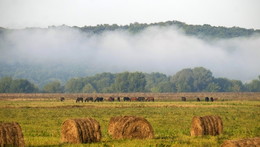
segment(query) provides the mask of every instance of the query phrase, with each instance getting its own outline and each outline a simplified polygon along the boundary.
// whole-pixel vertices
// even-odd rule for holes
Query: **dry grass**
[[[15,122],[10,122],[12,123],[0,123],[0,145],[3,146],[8,146],[23,147],[25,146],[24,139],[23,135],[22,130],[19,124]]]
[[[257,138],[240,139],[241,140],[228,140],[224,142],[221,146],[222,147],[259,147],[260,145],[260,137],[255,137]]]

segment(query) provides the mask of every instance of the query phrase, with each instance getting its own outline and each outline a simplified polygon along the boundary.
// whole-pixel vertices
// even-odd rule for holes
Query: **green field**
[[[236,100],[209,102],[201,102],[189,101],[185,102],[177,101],[138,102],[126,102],[78,103],[76,104],[74,100],[67,100],[64,102],[60,102],[55,99],[42,99],[38,100],[24,99],[6,99],[0,101],[0,121],[9,122],[13,121],[17,122],[21,125],[23,132],[26,146],[156,146],[160,147],[171,146],[220,146],[224,140],[257,137],[260,137],[260,101]],[[155,138],[147,140],[115,140],[110,137],[107,132],[108,124],[111,117],[116,116],[122,116],[125,115],[131,115],[144,117],[150,122],[153,127],[155,134]],[[76,118],[83,118],[86,117],[91,117],[95,119],[100,123],[102,131],[102,141],[99,143],[73,145],[69,144],[63,144],[61,141],[61,123],[67,119]],[[221,116],[224,126],[224,134],[217,136],[191,137],[190,134],[191,121],[193,116],[204,116],[207,115],[217,115]]]

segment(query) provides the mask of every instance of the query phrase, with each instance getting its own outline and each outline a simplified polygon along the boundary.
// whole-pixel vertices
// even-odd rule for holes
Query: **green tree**
[[[145,90],[146,81],[145,76],[143,73],[139,72],[133,72],[135,73],[130,73],[128,76],[129,85],[128,90],[128,92],[144,92]]]
[[[231,80],[231,84],[230,91],[233,92],[240,92],[244,91],[244,86],[242,82],[238,80]]]
[[[128,79],[128,75],[131,73],[128,72],[124,72],[122,73],[116,74],[115,83],[113,84],[113,88],[115,92],[128,92],[129,83]]]
[[[150,92],[158,92],[158,91],[161,88],[158,88],[163,86],[160,86],[164,84],[162,83],[166,83],[170,81],[169,78],[170,77],[168,77],[164,74],[158,72],[154,72],[150,74],[145,74],[146,83],[145,90],[145,91]],[[155,89],[157,89],[159,89],[157,90]],[[166,91],[168,91],[167,89]]]
[[[62,87],[60,82],[58,81],[53,81],[48,83],[43,87],[43,91],[47,93],[62,93],[63,91],[63,87]]]
[[[11,77],[4,77],[0,79],[0,93],[8,93],[10,91],[10,87],[13,80]]]
[[[89,83],[85,85],[82,90],[83,93],[96,93],[96,91],[94,87]]]
[[[115,82],[113,85],[113,90],[116,92],[144,92],[145,90],[146,81],[145,76],[143,73],[139,72],[130,73],[128,72],[124,72],[116,75]]]
[[[152,88],[151,87],[151,92],[159,93],[170,92],[176,92],[176,90],[174,84],[169,81],[165,81],[167,82],[161,82],[157,84],[157,85]]]
[[[250,83],[248,83],[245,85],[248,91],[253,92],[260,92],[260,76],[258,77],[259,79],[252,80]]]
[[[30,93],[37,92],[38,90],[38,89],[35,85],[31,83],[27,80],[23,79],[15,79],[17,80],[13,80],[10,86],[10,92],[15,93]]]
[[[88,81],[91,83],[92,83],[92,85],[97,91],[98,92],[102,93],[113,92],[112,90],[112,86],[110,86],[114,83],[115,79],[115,75],[110,73],[101,73],[103,74],[98,74],[90,78],[92,79]]]
[[[209,83],[206,89],[206,91],[211,92],[219,92],[221,88],[217,83],[211,82],[213,83]]]
[[[202,67],[197,67],[192,70],[193,76],[193,83],[194,91],[198,92],[205,91],[210,83],[212,83],[214,78],[211,71],[206,69]]]
[[[178,72],[173,76],[171,77],[171,81],[174,85],[175,84],[177,92],[192,92],[193,90],[193,83],[194,79],[193,77],[193,73],[191,69],[184,69]]]
[[[72,93],[78,93],[82,92],[82,89],[85,85],[82,78],[80,78],[76,79],[78,78],[73,78],[69,80],[65,85],[65,92]]]
[[[214,84],[215,82],[218,86],[219,84],[219,92],[229,92],[230,91],[230,87],[232,87],[232,84],[230,80],[226,78],[215,78],[214,80]]]

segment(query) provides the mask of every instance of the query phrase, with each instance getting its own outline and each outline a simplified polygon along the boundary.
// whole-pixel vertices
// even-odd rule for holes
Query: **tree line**
[[[203,39],[222,38],[226,38],[245,37],[250,36],[256,33],[260,34],[260,30],[248,29],[237,27],[233,27],[229,28],[221,26],[212,26],[208,24],[200,25],[193,25],[187,24],[183,22],[177,21],[168,21],[164,22],[160,22],[147,24],[148,23],[137,23],[139,22],[132,23],[128,25],[120,25],[122,26],[115,24],[111,25],[107,24],[103,24],[95,26],[90,26],[78,27],[74,26],[74,28],[77,28],[84,32],[93,33],[95,34],[104,32],[104,31],[125,30],[133,33],[137,33],[140,32],[149,27],[155,26],[159,27],[163,27],[174,26],[178,29],[182,29],[185,34],[195,36]]]
[[[240,80],[232,80],[225,78],[217,78],[213,77],[212,72],[209,70],[202,67],[196,67],[192,69],[190,68],[184,69],[171,76],[168,76],[162,73],[156,72],[152,73],[132,72],[112,73],[106,72],[92,76],[72,78],[63,84],[60,81],[56,80],[46,83],[42,88],[38,88],[36,85],[25,79],[14,79],[10,77],[4,77],[0,79],[0,93],[35,93],[39,92],[54,93],[114,93],[118,92],[122,93],[137,92],[152,92],[156,93],[171,92],[260,92],[260,76],[256,79],[248,83],[243,84]]]
[[[183,22],[172,20],[174,21],[169,21],[146,24],[148,23],[137,23],[139,22],[132,23],[128,24],[130,25],[106,24],[102,24],[94,26],[86,26],[82,27],[74,26],[72,28],[78,29],[83,32],[86,32],[92,34],[98,34],[102,33],[106,31],[110,31],[121,30],[128,31],[132,33],[136,33],[140,32],[149,27],[154,27],[152,26],[161,27],[175,26],[178,29],[182,29],[185,34],[195,36],[204,39],[221,38],[223,38],[247,37],[255,34],[259,34],[260,30],[251,29],[247,29],[238,27],[230,27],[216,26],[212,26],[208,24],[200,25],[195,25],[187,24]],[[60,26],[50,26],[46,29],[54,28],[52,29],[57,29],[70,26],[62,25]],[[5,32],[8,31],[13,31],[8,29],[0,27],[0,35]],[[26,28],[27,30],[34,29],[42,29],[40,28]]]

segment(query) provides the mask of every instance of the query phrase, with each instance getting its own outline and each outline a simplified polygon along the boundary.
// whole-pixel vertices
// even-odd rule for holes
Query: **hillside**
[[[140,32],[149,27],[166,27],[173,26],[184,31],[187,35],[192,35],[201,38],[228,38],[243,37],[247,37],[256,34],[260,33],[260,30],[251,29],[247,29],[235,26],[230,28],[229,27],[217,26],[212,26],[208,24],[200,25],[193,25],[178,21],[168,21],[166,22],[160,22],[147,24],[145,23],[137,23],[139,22],[132,23],[128,25],[123,25],[111,24],[113,25],[106,24],[102,24],[95,26],[88,26],[80,27],[76,26],[70,27],[65,25],[59,26],[50,26],[47,28],[26,28],[27,30],[36,29],[44,29],[42,30],[51,29],[58,29],[66,27],[71,28],[75,28],[80,30],[83,32],[96,34],[98,33],[102,33],[108,31],[123,30],[128,31],[133,33],[137,33]],[[8,29],[0,27],[0,33],[2,33],[8,31],[17,31],[12,29]]]
[[[217,60],[211,65],[205,65],[205,61],[197,61],[193,65],[194,61],[188,61],[185,64],[180,62],[180,57],[191,59],[194,57],[187,57],[188,54],[201,59],[208,58],[214,58],[214,51],[212,54],[207,47],[219,48],[229,51],[227,52],[242,48],[232,42],[223,45],[223,41],[229,40],[235,38],[252,38],[260,34],[260,30],[248,29],[236,27],[229,28],[225,27],[219,27],[208,25],[191,25],[177,21],[162,22],[147,24],[135,23],[121,26],[116,24],[110,25],[106,24],[94,26],[74,27],[64,26],[51,26],[48,28],[29,28],[17,30],[11,29],[0,28],[0,77],[10,76],[14,78],[23,78],[28,79],[41,87],[50,81],[58,80],[64,83],[68,80],[74,77],[81,77],[90,76],[104,72],[110,72],[114,73],[126,71],[157,72],[162,72],[168,74],[174,74],[179,70],[188,67],[202,66],[211,69]],[[241,80],[251,80],[258,75],[254,75],[249,78],[247,77]],[[178,48],[177,52],[167,52],[173,48]],[[202,52],[213,55],[200,56]],[[175,42],[171,43],[174,38],[181,38]],[[184,51],[194,48],[194,53],[189,51]],[[198,48],[200,53],[196,55]],[[219,42],[215,43],[216,40],[222,40]],[[199,44],[197,47],[193,45]],[[201,48],[206,48],[202,51]]]
[[[168,22],[163,22],[147,24],[137,23],[139,22],[133,23],[129,25],[120,26],[116,24],[110,25],[106,24],[95,26],[75,27],[85,32],[92,33],[101,33],[105,31],[126,30],[133,33],[137,33],[149,27],[156,26],[163,27],[174,26],[177,28],[182,30],[188,35],[196,36],[197,37],[206,39],[207,38],[228,38],[241,37],[245,37],[250,36],[256,33],[260,33],[260,30],[248,29],[238,27],[226,28],[228,27],[218,26],[212,26],[208,24],[200,25],[191,25],[178,21],[166,21]]]

